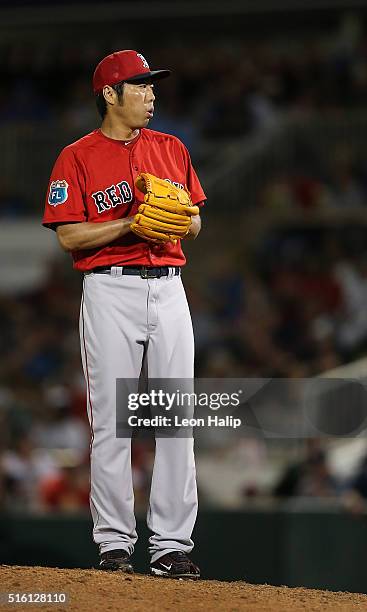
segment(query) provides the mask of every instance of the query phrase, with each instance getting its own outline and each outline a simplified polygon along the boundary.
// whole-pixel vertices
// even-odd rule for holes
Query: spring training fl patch
[[[57,180],[51,182],[48,199],[48,202],[50,205],[55,207],[67,201],[68,195],[68,188],[69,186],[66,180]]]

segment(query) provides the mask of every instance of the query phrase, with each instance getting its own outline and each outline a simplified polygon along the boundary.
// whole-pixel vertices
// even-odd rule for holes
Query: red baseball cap
[[[102,59],[95,69],[93,77],[93,90],[95,94],[100,93],[105,85],[114,85],[122,81],[142,82],[148,79],[157,80],[170,76],[170,70],[159,70],[151,71],[147,62],[143,55],[133,50],[123,50],[111,54]]]

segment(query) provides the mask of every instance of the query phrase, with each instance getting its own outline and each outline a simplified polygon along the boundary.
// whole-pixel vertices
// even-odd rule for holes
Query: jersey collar
[[[141,131],[139,128],[139,131],[137,135],[132,139],[128,141],[126,141],[118,139],[111,138],[105,135],[101,130],[101,128],[97,128],[94,132],[105,140],[110,142],[126,146],[128,149],[129,145],[131,145],[136,143],[139,139],[141,135]]]

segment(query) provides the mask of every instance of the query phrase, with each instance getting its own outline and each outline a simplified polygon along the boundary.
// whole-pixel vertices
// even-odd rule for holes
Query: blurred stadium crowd
[[[212,257],[207,278],[187,286],[196,337],[196,372],[198,376],[213,378],[258,377],[306,378],[331,369],[364,353],[367,345],[367,264],[364,233],[354,227],[341,238],[326,230],[301,228],[268,236],[255,255],[255,266],[238,254]],[[2,505],[12,509],[53,510],[86,507],[88,503],[89,430],[85,414],[85,387],[81,370],[77,329],[80,294],[80,275],[67,269],[59,259],[50,267],[48,281],[35,292],[0,299],[1,324],[0,419]],[[146,502],[153,457],[152,445],[137,441],[135,445],[134,472],[138,508]],[[308,483],[312,495],[338,493],[343,484],[325,473],[325,457],[321,448],[302,468],[312,471],[308,478],[327,478],[321,483]],[[274,477],[267,494],[292,494],[308,491],[293,482],[277,486]]]
[[[207,256],[206,274],[186,285],[195,329],[198,377],[268,377],[305,378],[329,370],[364,354],[367,348],[367,252],[366,229],[362,223],[339,227],[299,223],[270,229],[250,252],[244,247]],[[41,288],[17,295],[0,295],[0,510],[41,512],[54,511],[79,511],[88,508],[89,430],[85,413],[85,394],[77,333],[81,280],[62,259],[50,262],[47,280]],[[186,143],[200,167],[205,165],[201,143],[209,141],[218,148],[226,138],[245,137],[274,125],[282,114],[318,111],[337,115],[345,110],[365,107],[367,100],[367,40],[357,19],[347,19],[337,33],[310,40],[265,41],[217,40],[213,43],[190,45],[190,54],[182,43],[143,49],[154,66],[179,67],[169,84],[161,84],[162,94],[152,128],[176,134]],[[82,134],[95,128],[97,117],[90,85],[92,67],[113,48],[134,47],[135,41],[93,42],[84,45],[40,40],[36,43],[1,43],[0,125],[52,125],[55,121]],[[256,196],[259,214],[283,210],[363,209],[367,202],[367,167],[362,163],[356,163],[352,144],[335,151],[330,177],[281,174],[267,178]],[[243,501],[258,495],[277,496],[343,497],[348,490],[356,510],[367,496],[367,459],[347,479],[329,469],[325,447],[319,441],[308,441],[292,465],[282,465],[263,490],[254,482],[242,485]],[[137,509],[146,504],[154,452],[151,443],[135,442],[133,460]],[[0,217],[42,215],[40,202],[27,202],[5,178],[0,183]],[[238,451],[267,470],[266,452],[260,443],[249,439]]]
[[[313,109],[336,113],[341,109],[363,108],[367,101],[367,41],[360,21],[353,15],[344,19],[338,29],[319,36],[306,36],[301,39],[291,34],[270,38],[249,36],[246,41],[238,37],[212,37],[207,31],[205,43],[192,40],[183,42],[166,37],[165,45],[150,44],[148,35],[143,50],[152,65],[171,68],[173,72],[169,81],[157,85],[158,94],[162,90],[154,121],[151,126],[159,130],[174,133],[184,140],[194,155],[198,141],[202,138],[210,138],[216,141],[245,135],[276,120],[279,110],[308,112]],[[126,48],[140,48],[139,42],[130,35],[127,39],[112,33],[105,42],[100,31],[98,39],[86,39],[81,47],[77,41],[40,37],[35,41],[3,42],[0,46],[0,69],[2,77],[0,88],[0,124],[29,121],[41,122],[62,120],[68,127],[75,127],[81,134],[95,127],[96,115],[91,88],[92,72],[98,61],[113,49]]]

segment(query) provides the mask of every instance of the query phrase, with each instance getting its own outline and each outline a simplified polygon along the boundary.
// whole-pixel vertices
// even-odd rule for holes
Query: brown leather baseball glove
[[[165,243],[169,241],[175,243],[189,232],[192,216],[199,214],[199,207],[192,204],[189,192],[179,188],[167,181],[148,173],[141,173],[136,179],[135,184],[144,195],[144,204],[141,204],[130,227],[133,232],[144,239],[160,243]]]

